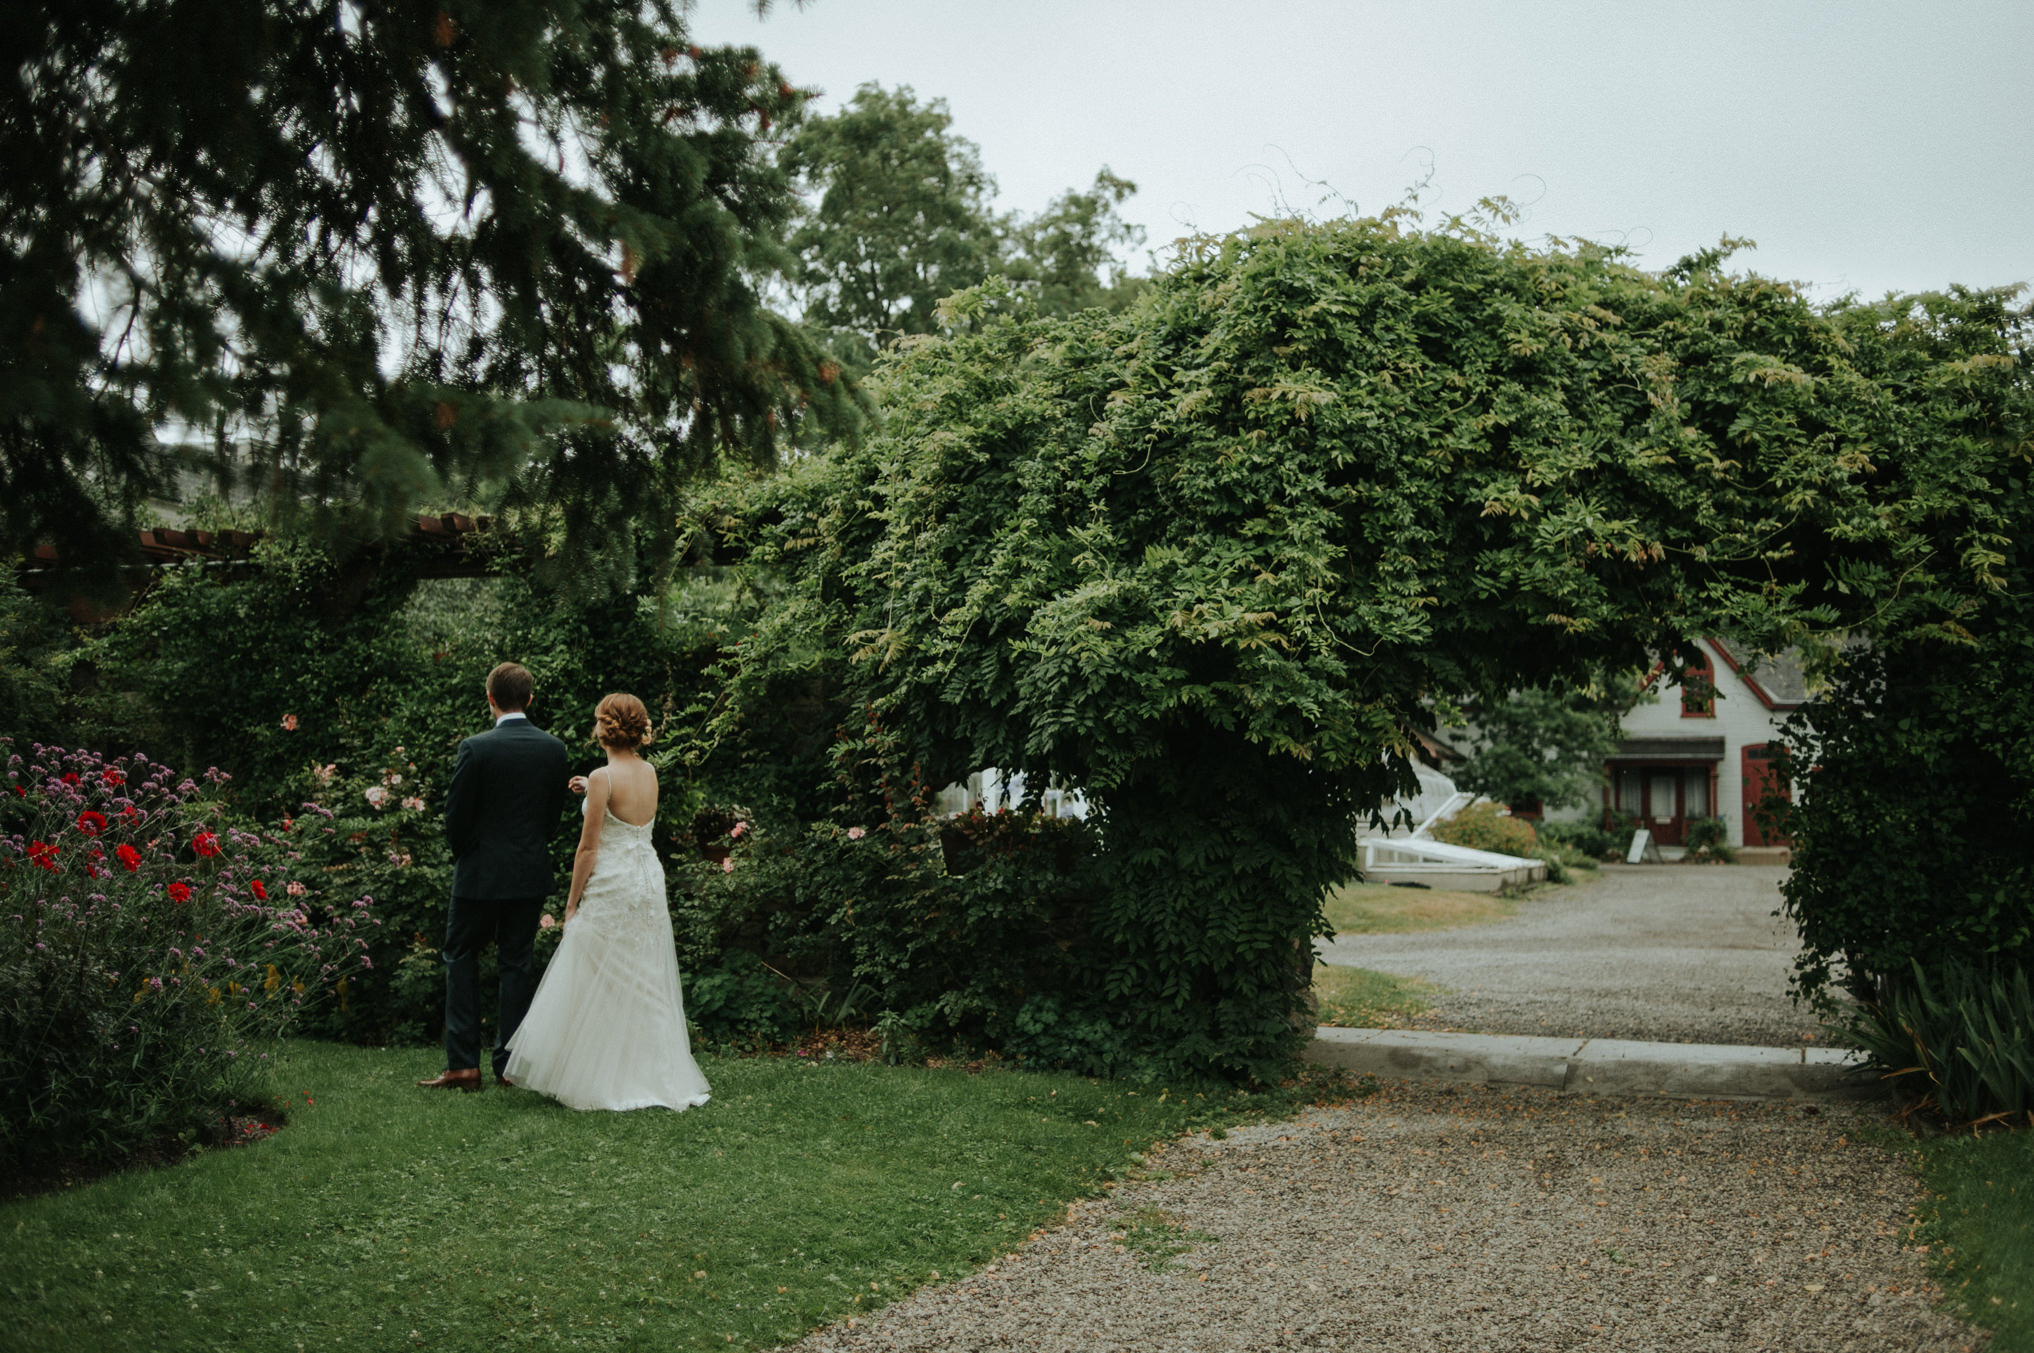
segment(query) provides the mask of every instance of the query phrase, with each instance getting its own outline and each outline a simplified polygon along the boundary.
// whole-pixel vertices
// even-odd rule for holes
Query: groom
[[[438,1078],[418,1082],[423,1088],[479,1090],[478,953],[491,941],[499,947],[499,1011],[492,1061],[498,1083],[506,1085],[507,1045],[531,1003],[533,947],[544,898],[556,887],[548,848],[568,799],[568,757],[563,742],[532,725],[524,714],[533,696],[533,677],[519,664],[504,661],[488,674],[485,690],[496,727],[461,742],[446,803],[444,828],[456,861],[443,955],[446,967],[445,1070]]]

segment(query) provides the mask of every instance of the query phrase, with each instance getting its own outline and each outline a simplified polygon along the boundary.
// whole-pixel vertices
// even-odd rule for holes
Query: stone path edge
[[[1794,1100],[1863,1100],[1887,1095],[1885,1083],[1864,1068],[1862,1054],[1826,1048],[1743,1046],[1321,1027],[1304,1057],[1312,1063],[1393,1079],[1537,1086],[1573,1094],[1654,1096],[1693,1099]]]

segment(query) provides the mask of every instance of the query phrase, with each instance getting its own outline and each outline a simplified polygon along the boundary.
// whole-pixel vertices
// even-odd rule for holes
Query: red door
[[[1742,749],[1743,841],[1747,847],[1780,846],[1791,844],[1784,836],[1767,833],[1758,820],[1757,806],[1769,796],[1785,801],[1790,798],[1789,787],[1777,774],[1773,759],[1779,748],[1774,744],[1746,744]]]

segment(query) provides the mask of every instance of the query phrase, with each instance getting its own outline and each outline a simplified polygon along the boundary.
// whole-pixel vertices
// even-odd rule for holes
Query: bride
[[[546,1094],[575,1109],[625,1110],[655,1106],[681,1110],[708,1102],[709,1085],[691,1057],[662,868],[650,842],[658,795],[656,772],[638,753],[652,736],[647,711],[632,694],[609,694],[596,707],[596,738],[605,750],[608,765],[569,782],[573,792],[585,794],[584,821],[565,909],[565,929],[522,1024],[510,1041],[506,1080]]]

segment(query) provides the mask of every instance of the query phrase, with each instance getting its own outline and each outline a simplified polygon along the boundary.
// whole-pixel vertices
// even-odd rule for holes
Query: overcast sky
[[[1432,168],[1431,208],[1460,212],[1485,195],[1505,194],[1528,208],[1516,234],[1578,236],[1631,245],[1655,269],[1728,233],[1758,241],[1741,265],[1830,294],[2034,282],[2034,0],[1892,4],[1858,0],[1547,3],[1442,0],[812,0],[803,10],[784,0],[758,21],[745,0],[700,0],[692,21],[701,42],[755,44],[831,112],[869,80],[948,101],[958,133],[979,144],[1006,208],[1034,211],[1105,164],[1140,185],[1126,212],[1157,247],[1190,230],[1227,231],[1287,204],[1320,211],[1321,180],[1367,214],[1396,202]]]

